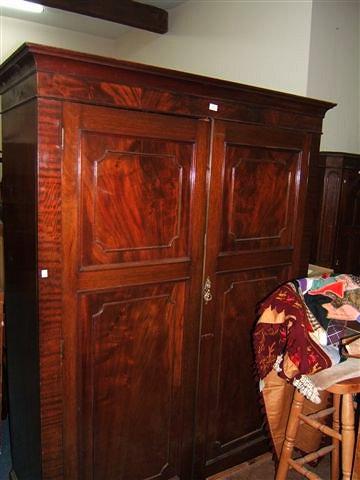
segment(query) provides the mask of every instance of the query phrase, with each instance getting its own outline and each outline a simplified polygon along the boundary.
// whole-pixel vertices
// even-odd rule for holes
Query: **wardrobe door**
[[[336,245],[334,263],[334,268],[336,272],[343,273],[350,273],[360,275],[360,170],[356,169],[344,168],[343,173],[338,216],[338,228]]]
[[[64,110],[64,155],[62,196],[64,242],[63,315],[64,323],[65,413],[65,452],[66,478],[89,480],[189,479],[191,475],[195,387],[200,313],[204,226],[206,165],[209,152],[209,122],[178,117],[73,104],[66,104]]]
[[[264,432],[257,387],[254,374],[254,362],[251,337],[256,317],[256,304],[273,290],[280,283],[297,274],[300,252],[300,243],[303,219],[303,209],[308,163],[308,153],[310,137],[295,132],[260,126],[243,125],[232,122],[216,121],[214,127],[208,217],[201,354],[199,407],[200,411],[198,441],[200,446],[198,460],[202,468],[198,468],[198,476],[202,478],[253,457],[269,448]]]

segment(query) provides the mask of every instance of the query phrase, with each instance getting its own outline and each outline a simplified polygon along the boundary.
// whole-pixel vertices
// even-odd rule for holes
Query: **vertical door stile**
[[[221,211],[222,187],[221,179],[223,167],[224,131],[216,121],[212,118],[211,123],[210,150],[207,170],[206,231],[204,238],[204,255],[202,281],[201,324],[201,329],[199,349],[199,370],[197,402],[196,433],[196,439],[194,465],[194,479],[203,478],[204,468],[206,461],[206,445],[208,434],[208,429],[211,424],[209,420],[210,410],[207,406],[211,385],[210,381],[214,358],[215,320],[215,307],[216,299],[214,293],[216,289],[216,253],[219,247],[219,226]],[[211,301],[205,302],[204,295],[208,278],[210,282]]]
[[[79,478],[78,461],[78,409],[79,381],[77,364],[78,338],[77,305],[77,294],[78,256],[79,240],[77,228],[78,222],[78,210],[77,206],[78,186],[79,135],[80,110],[73,104],[63,104],[63,137],[64,141],[63,156],[62,187],[62,209],[63,249],[62,254],[64,259],[63,266],[63,295],[62,302],[64,354],[63,364],[64,368],[64,393],[66,400],[66,407],[64,411],[64,441],[65,479]]]

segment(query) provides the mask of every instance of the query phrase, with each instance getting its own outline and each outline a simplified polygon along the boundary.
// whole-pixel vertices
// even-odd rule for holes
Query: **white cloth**
[[[343,362],[332,366],[332,367],[322,370],[312,375],[301,375],[300,379],[295,378],[292,383],[305,397],[314,403],[318,404],[322,401],[318,392],[324,390],[334,384],[348,379],[360,377],[360,358],[350,358]]]
[[[310,377],[312,381],[318,390],[324,390],[328,387],[338,382],[349,379],[353,378],[360,377],[360,359],[349,357],[345,361],[335,365],[327,369],[322,370],[314,374]]]

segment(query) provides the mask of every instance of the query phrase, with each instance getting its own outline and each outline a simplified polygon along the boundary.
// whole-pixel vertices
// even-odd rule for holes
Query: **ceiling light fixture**
[[[19,10],[34,13],[42,13],[44,9],[42,5],[34,3],[29,1],[23,0],[0,0],[0,7]]]

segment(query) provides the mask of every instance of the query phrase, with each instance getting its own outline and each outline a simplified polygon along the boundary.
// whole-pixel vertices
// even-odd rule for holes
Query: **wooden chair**
[[[352,395],[360,392],[360,377],[336,383],[325,390],[333,394],[333,407],[318,412],[307,416],[302,414],[303,405],[305,398],[299,391],[295,390],[293,401],[287,425],[286,432],[275,480],[285,480],[289,469],[292,468],[310,480],[321,480],[319,476],[305,468],[304,465],[331,452],[331,480],[339,480],[340,443],[342,444],[341,453],[342,480],[350,480],[354,453],[355,435],[355,430],[354,426],[355,418],[354,404]],[[332,444],[321,448],[315,452],[306,455],[295,460],[292,457],[296,435],[300,422],[303,422],[331,437],[332,437]],[[318,420],[331,414],[333,415],[332,429]]]

